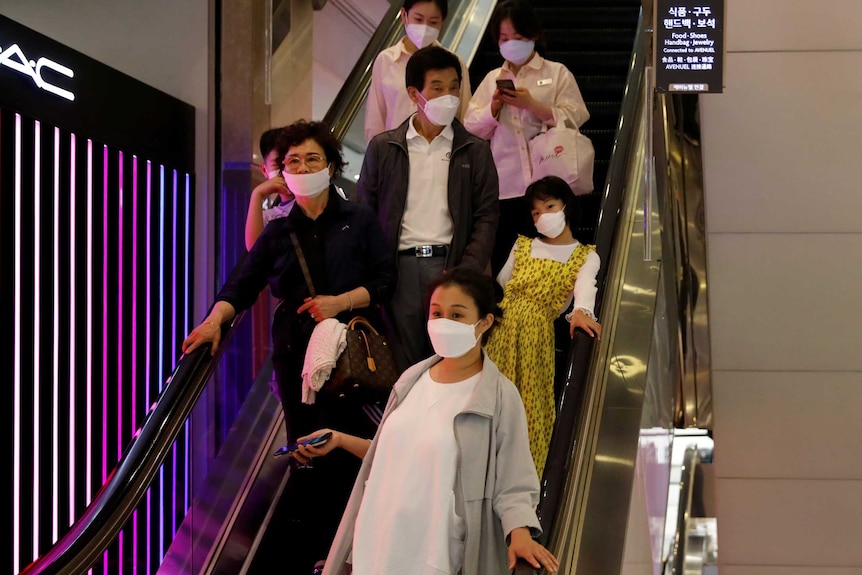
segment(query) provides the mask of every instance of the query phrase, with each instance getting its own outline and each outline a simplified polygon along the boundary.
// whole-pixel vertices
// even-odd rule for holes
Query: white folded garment
[[[328,379],[335,365],[338,358],[346,346],[346,325],[334,318],[328,318],[318,323],[312,333],[306,352],[302,373],[302,403],[313,404],[317,393]]]

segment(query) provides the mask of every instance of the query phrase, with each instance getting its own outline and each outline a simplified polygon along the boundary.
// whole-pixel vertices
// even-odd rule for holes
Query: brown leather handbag
[[[400,375],[397,368],[389,345],[384,335],[380,334],[367,319],[361,316],[355,316],[346,326],[346,346],[338,359],[329,379],[321,388],[321,392],[348,399],[356,399],[362,401],[374,401],[385,400]]]

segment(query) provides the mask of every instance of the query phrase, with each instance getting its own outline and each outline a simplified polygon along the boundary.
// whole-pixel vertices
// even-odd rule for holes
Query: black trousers
[[[292,459],[287,486],[278,505],[276,515],[261,544],[260,559],[256,558],[254,564],[266,565],[267,558],[286,566],[285,573],[310,574],[316,561],[325,559],[346,505],[362,460],[342,449],[336,449],[325,456],[314,460],[311,468],[302,468]],[[366,413],[362,403],[318,393],[314,404],[304,404],[301,400],[301,373],[307,341],[295,335],[297,327],[295,323],[292,343],[274,353],[273,361],[283,408],[288,443],[321,428],[329,428],[369,439],[376,433],[376,425]],[[254,572],[269,573],[273,572],[254,568]],[[273,340],[285,345],[284,340],[279,337]]]

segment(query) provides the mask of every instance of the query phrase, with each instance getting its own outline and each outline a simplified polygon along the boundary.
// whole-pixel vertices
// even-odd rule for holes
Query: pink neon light
[[[164,260],[165,248],[165,167],[160,164],[159,171],[159,280],[158,284],[159,292],[159,340],[158,357],[159,393],[163,391],[164,377],[164,354],[165,304],[164,297],[165,285],[164,274],[165,264]],[[158,551],[160,560],[164,555],[164,533],[165,489],[164,464],[159,468],[159,481],[160,504],[158,509],[159,517],[159,544]]]
[[[133,573],[138,573],[139,557],[138,549],[139,533],[139,513],[137,509],[134,509],[132,516],[132,534],[133,566]]]
[[[177,338],[177,286],[178,266],[177,249],[178,239],[177,235],[178,217],[178,187],[177,170],[173,170],[172,174],[173,186],[172,235],[172,243],[171,247],[173,267],[171,297],[171,332],[172,336],[171,343],[171,364],[176,366],[178,345]],[[170,508],[171,516],[172,537],[176,534],[177,500],[177,484],[178,480],[177,473],[178,468],[177,451],[177,443],[175,442],[172,448],[172,457],[173,463],[172,467],[171,504]]]
[[[87,143],[87,253],[86,275],[87,289],[86,342],[87,348],[86,361],[87,365],[86,374],[86,418],[87,422],[86,431],[86,467],[88,471],[85,475],[86,483],[86,503],[89,504],[94,493],[92,482],[92,473],[88,472],[93,468],[93,412],[93,350],[93,268],[93,178],[93,141],[88,138]]]
[[[21,320],[19,311],[21,307],[21,209],[22,200],[21,163],[22,159],[21,124],[21,116],[15,113],[13,178],[14,180],[14,286],[13,328],[15,337],[13,343],[13,405],[15,421],[21,421]],[[20,565],[20,539],[21,511],[20,507],[21,495],[21,430],[19,425],[13,425],[13,526],[13,572],[18,574]]]
[[[69,378],[70,398],[76,397],[76,355],[77,351],[75,334],[76,328],[74,308],[76,304],[76,265],[72,265],[70,271],[69,299],[71,312],[69,317],[70,325],[69,336],[70,362]],[[77,175],[76,138],[75,134],[70,134],[70,196],[69,219],[70,226],[69,249],[70,261],[75,263],[76,215],[77,196],[76,179]],[[69,517],[67,525],[71,525],[75,520],[74,496],[76,489],[76,443],[77,413],[74,402],[70,402],[69,449]]]
[[[52,474],[53,495],[52,508],[52,540],[56,541],[59,537],[59,412],[59,351],[60,347],[59,320],[59,298],[60,226],[60,129],[54,127],[54,178],[53,201],[54,206],[53,217],[53,312],[53,355],[52,394],[52,461],[53,465]]]
[[[138,159],[133,154],[132,161],[132,184],[133,188],[132,231],[133,244],[132,249],[132,310],[131,314],[132,320],[131,331],[132,343],[131,370],[132,374],[131,381],[131,428],[133,437],[137,429],[137,361],[138,351],[137,328],[137,295],[138,279],[137,275],[138,257]]]
[[[185,175],[185,229],[184,248],[185,254],[184,261],[185,279],[184,300],[183,333],[186,334],[190,332],[189,319],[190,304],[189,300],[190,292],[190,243],[191,239],[190,222],[190,197],[191,193],[190,186],[190,178],[188,174]],[[190,468],[190,447],[191,439],[189,426],[185,425],[185,430],[184,495],[184,517],[188,512],[191,498],[190,493],[191,485]]]
[[[107,309],[102,309],[102,349],[101,353],[102,361],[102,439],[101,455],[102,459],[101,478],[102,485],[106,482],[108,473],[108,446],[107,442],[108,434],[107,422],[108,418],[108,379],[107,368],[108,346],[108,316]],[[107,298],[108,292],[108,202],[109,187],[108,178],[108,147],[103,144],[103,171],[102,180],[103,196],[101,210],[103,223],[102,250],[102,294],[103,300]]]
[[[132,159],[132,280],[132,309],[131,316],[132,320],[131,329],[132,344],[131,369],[131,421],[132,437],[135,442],[138,434],[137,419],[137,377],[138,340],[137,336],[138,314],[137,300],[138,294],[138,276],[137,272],[138,260],[138,160],[137,156],[133,154]],[[139,531],[139,514],[136,508],[132,516],[132,541],[133,565],[137,566],[139,561],[138,549]],[[136,566],[133,572],[137,572]]]
[[[118,151],[118,188],[119,192],[118,213],[118,236],[116,244],[118,248],[118,260],[117,264],[118,276],[118,290],[117,339],[118,360],[117,375],[117,462],[121,458],[124,446],[123,441],[123,389],[124,385],[122,368],[123,364],[123,320],[124,312],[122,303],[124,294],[123,273],[123,241],[124,237],[123,230],[124,208],[123,151]]]
[[[34,353],[33,380],[35,384],[33,388],[33,409],[35,414],[39,414],[41,410],[41,395],[40,391],[41,373],[41,357],[39,341],[40,340],[38,327],[41,323],[41,280],[40,273],[41,235],[40,216],[38,210],[33,210],[34,224],[34,246],[33,253],[35,257],[34,274],[34,314],[33,323],[35,327],[33,345]],[[41,193],[41,127],[40,122],[36,120],[34,128],[34,190],[33,197],[39,197]],[[39,447],[41,443],[40,422],[38,416],[34,420],[33,436],[34,446],[33,469],[33,493],[38,494],[41,490],[40,458]],[[40,531],[40,519],[41,511],[38,497],[33,497],[33,557],[38,557],[39,553],[38,542],[38,535]]]
[[[146,176],[146,255],[146,284],[147,288],[146,299],[146,315],[145,392],[145,399],[148,412],[151,404],[150,400],[152,353],[151,345],[152,337],[152,325],[151,321],[152,303],[151,297],[152,275],[152,256],[151,252],[152,238],[151,232],[152,228],[152,166],[151,161],[147,161]],[[152,488],[149,487],[146,494],[146,526],[145,535],[146,543],[144,547],[147,551],[146,556],[146,573],[152,573],[151,554],[148,550],[152,548],[152,516],[153,512],[152,503]]]

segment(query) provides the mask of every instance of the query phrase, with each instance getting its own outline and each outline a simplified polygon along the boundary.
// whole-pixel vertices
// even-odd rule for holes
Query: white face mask
[[[459,97],[451,95],[446,95],[428,100],[419,92],[417,92],[425,102],[423,109],[425,114],[429,121],[438,126],[448,126],[452,122],[456,115],[460,105],[460,101]]]
[[[537,231],[544,236],[548,238],[555,238],[562,234],[566,225],[565,211],[561,211],[544,213],[540,215],[535,224]]]
[[[499,47],[500,52],[504,59],[518,66],[522,65],[527,62],[532,54],[536,43],[532,40],[521,40],[513,39],[502,43]]]
[[[281,171],[277,169],[273,170],[269,170],[267,173],[267,179],[271,179],[281,174]]]
[[[406,25],[406,35],[417,48],[423,48],[428,46],[434,42],[438,37],[440,29],[424,24],[411,23]]]
[[[290,191],[297,197],[314,197],[329,189],[330,177],[328,167],[314,173],[298,174],[291,174],[286,171],[281,172]]]
[[[464,355],[474,348],[479,339],[475,334],[475,328],[479,322],[471,325],[444,318],[436,318],[427,321],[427,329],[435,354],[445,358],[456,358]]]

